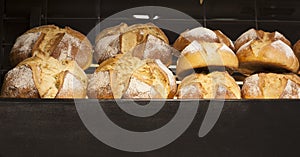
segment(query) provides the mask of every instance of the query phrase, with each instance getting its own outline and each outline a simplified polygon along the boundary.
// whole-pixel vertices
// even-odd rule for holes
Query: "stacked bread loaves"
[[[294,73],[298,72],[299,64],[298,60],[290,46],[291,44],[283,35],[278,32],[271,33],[260,30],[251,29],[241,35],[235,42],[235,46],[237,50],[237,56],[239,60],[239,68],[240,72],[248,76],[244,81],[242,89],[242,98],[264,98],[268,99],[287,98],[300,98],[300,86],[299,77],[294,74],[284,74],[287,73]]]
[[[229,38],[219,31],[213,31],[203,27],[199,27],[182,33],[178,39],[174,42],[174,47],[182,51],[177,62],[177,67],[176,71],[178,78],[183,79],[178,89],[177,94],[177,98],[189,98],[212,99],[216,98],[233,99],[240,99],[240,89],[233,78],[228,73],[226,70],[231,69],[238,69],[238,59],[233,51],[234,47]]]
[[[95,48],[94,58],[100,65],[88,79],[84,71],[92,64],[93,50],[92,45],[84,35],[68,27],[62,28],[52,25],[41,26],[28,30],[17,39],[10,53],[10,60],[14,68],[8,72],[5,76],[1,91],[1,97],[20,98],[83,98],[110,99],[132,98],[153,99],[171,99],[175,96],[180,99],[238,99],[242,98],[249,99],[255,99],[300,98],[300,78],[295,73],[299,74],[300,40],[292,47],[291,42],[279,32],[266,32],[262,30],[251,29],[242,34],[234,43],[224,34],[218,30],[214,31],[203,27],[199,27],[182,32],[171,47],[168,38],[160,28],[151,23],[130,25],[123,23],[116,26],[105,29],[98,34],[95,40]],[[175,51],[181,51],[177,62],[176,75],[181,82],[177,89],[176,78],[167,67],[172,63],[172,58]],[[241,90],[234,79],[230,74],[235,69],[246,76]]]
[[[45,26],[36,27],[29,30],[19,37],[17,38],[15,43],[10,53],[10,60],[12,65],[15,66],[19,63],[27,58],[37,55],[33,53],[41,53],[46,56],[51,56],[59,60],[75,60],[82,69],[87,69],[92,62],[92,57],[93,49],[91,44],[85,35],[68,27],[64,28],[60,28],[56,26],[52,25],[43,25]]]
[[[88,39],[82,34],[68,27],[63,29],[52,25],[46,25],[31,29],[19,37],[17,39],[10,53],[10,58],[11,62],[15,67],[6,74],[1,92],[1,97],[22,98],[86,98],[87,88],[87,76],[83,70],[89,67],[92,61],[92,57],[93,49]]]
[[[164,98],[162,99],[171,98],[175,95],[177,87],[175,77],[172,73],[166,66],[171,64],[173,50],[169,43],[168,39],[161,29],[151,23],[143,24],[137,24],[130,26],[122,22],[120,25],[108,28],[100,32],[96,38],[95,54],[94,57],[100,64],[99,66],[89,79],[88,90],[88,98],[110,99],[114,98],[118,99],[123,98]]]
[[[164,64],[168,66],[172,63],[172,58],[173,48],[169,45],[169,41],[163,31],[152,23],[142,24],[137,24],[130,26],[124,23],[120,23],[122,24],[112,27],[108,28],[100,32],[96,38],[95,54],[94,55],[95,60],[100,63],[106,60],[119,54],[124,54],[130,52],[136,57],[138,57],[141,59],[160,59]]]

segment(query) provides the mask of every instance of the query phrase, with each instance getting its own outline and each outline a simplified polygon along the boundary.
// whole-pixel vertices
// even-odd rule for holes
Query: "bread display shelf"
[[[65,99],[60,100],[42,99],[0,99],[0,156],[69,156],[128,156],[132,157],[137,156],[205,156],[213,157],[216,156],[241,156],[245,157],[262,156],[299,156],[298,147],[300,144],[300,109],[299,100],[226,100],[221,114],[213,129],[203,138],[198,137],[198,132],[211,101],[209,100],[166,100],[163,108],[156,115],[146,118],[138,118],[128,115],[117,106],[126,103],[132,103],[132,100],[102,100],[84,99],[71,100]],[[85,105],[89,106],[94,102],[99,102],[107,115],[112,121],[121,127],[134,131],[148,131],[157,129],[168,123],[176,113],[179,105],[183,105],[187,108],[191,108],[195,105],[198,105],[198,111],[192,123],[186,131],[176,140],[172,143],[160,149],[143,153],[130,153],[117,150],[106,145],[95,138],[87,129],[81,120],[77,111],[75,102],[81,102],[81,105]],[[149,100],[135,100],[134,102],[143,105],[149,104]],[[154,106],[159,104],[165,101],[159,100],[153,100]],[[149,108],[150,111],[154,109]]]

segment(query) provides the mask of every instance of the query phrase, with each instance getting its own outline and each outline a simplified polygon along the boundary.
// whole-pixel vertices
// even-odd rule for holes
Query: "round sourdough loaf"
[[[103,62],[96,70],[94,74],[90,77],[88,85],[88,94],[89,98],[107,99],[111,99],[116,98],[116,99],[125,98],[144,98],[148,99],[157,98],[171,98],[175,95],[177,86],[175,78],[171,71],[159,60],[142,60],[129,54],[123,55],[118,55]]]
[[[207,74],[202,74],[202,73],[190,75],[184,78],[178,88],[177,95],[178,99],[240,99],[241,97],[240,87],[236,84],[235,80],[226,72],[216,72],[218,71]]]
[[[93,50],[92,46],[88,39],[83,34],[68,27],[62,28],[52,25],[43,25],[45,26],[36,27],[29,30],[19,37],[17,38],[15,43],[10,53],[10,60],[12,65],[15,66],[19,63],[27,58],[34,56],[34,52],[41,53],[46,56],[51,56],[59,60],[75,60],[81,68],[86,69],[89,67],[92,62]]]
[[[227,46],[223,43],[214,43],[199,41],[201,42],[195,41],[194,41],[188,45],[181,53],[177,62],[177,66],[176,73],[177,75],[180,79],[194,72],[193,70],[200,68],[211,67],[223,67],[224,70],[226,70],[225,68],[233,69],[237,69],[238,67],[238,60],[234,52]]]
[[[296,56],[299,62],[300,60],[300,40],[299,40],[294,44],[293,49],[294,53]],[[299,71],[298,72],[300,75]]]
[[[20,63],[14,68],[7,73],[5,77],[1,92],[1,97],[18,98],[86,98],[87,78],[83,70],[79,67],[75,61],[71,61],[67,60],[63,61],[59,61],[51,57],[46,58],[34,57],[26,59]]]
[[[270,72],[285,71],[298,72],[299,64],[298,60],[290,46],[283,40],[281,35],[276,35],[277,33],[265,33],[261,31],[257,31],[263,35],[254,39],[248,38],[252,40],[250,40],[241,46],[238,50],[236,54],[239,60],[239,71],[245,75],[249,75],[253,73],[262,72]],[[247,35],[243,34],[239,39],[241,40],[244,36],[245,38],[252,35]],[[247,34],[254,34],[248,32]],[[239,41],[236,42],[240,43]]]
[[[289,46],[291,46],[291,44],[289,40],[285,38],[282,34],[276,31],[274,32],[266,32],[262,30],[256,30],[252,28],[245,32],[236,40],[234,44],[236,49],[237,50],[243,46],[245,44],[252,40],[266,40],[273,41],[280,40]]]
[[[174,50],[169,44],[168,39],[162,30],[153,24],[152,23],[142,24],[137,24],[129,26],[125,23],[121,23],[120,25],[105,29],[99,33],[96,39],[96,43],[94,57],[97,62],[101,63],[106,60],[119,54],[123,54],[134,51],[134,56],[138,57],[141,59],[159,59],[166,65],[170,65],[172,62],[172,54]]]
[[[235,49],[232,41],[225,35],[219,30],[217,30],[213,31],[207,28],[202,27],[198,27],[191,30],[186,30],[185,32],[181,33],[177,40],[174,42],[173,47],[178,50],[181,51],[192,42],[195,41],[202,41],[216,43],[223,43],[227,46],[233,50]]]
[[[290,98],[299,99],[300,97],[300,79],[297,75],[293,74],[287,74],[265,73],[258,73],[260,74],[255,74],[248,77],[244,80],[244,83],[242,89],[242,97],[248,99],[292,99]]]

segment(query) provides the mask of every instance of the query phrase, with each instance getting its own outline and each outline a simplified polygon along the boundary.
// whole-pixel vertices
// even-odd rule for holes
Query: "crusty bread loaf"
[[[170,70],[166,68],[165,64],[162,64],[160,60],[140,60],[139,58],[131,56],[129,53],[124,55],[118,55],[103,62],[96,70],[94,74],[90,77],[88,87],[88,94],[89,98],[110,99],[117,98],[115,99],[126,98],[173,98],[176,92],[176,82],[175,78]]]
[[[181,53],[177,62],[177,66],[176,73],[177,75],[180,79],[190,74],[193,69],[209,67],[224,67],[225,71],[225,68],[236,69],[238,68],[238,60],[234,52],[228,47],[224,44],[222,43],[218,43],[202,42],[194,41],[184,49]]]
[[[205,74],[201,74],[203,73],[196,74],[196,73],[188,76],[184,78],[178,88],[177,95],[179,99],[239,99],[241,98],[241,94],[239,86],[238,86],[233,78],[226,72],[211,72],[213,73]]]
[[[296,56],[299,62],[300,60],[300,40],[299,40],[294,44],[293,49],[294,53]],[[298,73],[300,74],[299,70]]]
[[[129,26],[125,23],[119,23],[121,24],[111,27],[107,28],[101,31],[97,36],[95,40],[95,43],[98,43],[98,41],[108,36],[119,35],[125,32],[128,27]]]
[[[217,30],[213,31],[207,28],[202,27],[198,27],[191,30],[186,30],[185,32],[181,33],[177,40],[174,42],[173,47],[178,50],[181,51],[192,42],[194,41],[198,41],[198,42],[202,41],[216,43],[223,43],[229,47],[233,50],[235,49],[232,41],[225,35],[219,30]]]
[[[46,25],[44,26],[36,27],[29,30],[19,37],[17,39],[10,53],[10,60],[12,65],[15,66],[22,61],[30,57],[35,55],[34,52],[42,53],[46,56],[51,56],[57,59],[62,60],[75,60],[81,68],[86,69],[89,67],[92,62],[92,57],[93,49],[91,44],[88,39],[84,35],[79,32],[67,27],[63,29],[53,25]]]
[[[59,61],[51,57],[41,58],[36,56],[26,59],[19,64],[13,69],[8,72],[5,77],[4,83],[2,87],[1,94],[2,97],[19,98],[86,98],[87,78],[83,70],[79,67],[75,61],[71,61],[67,60],[63,61]]]
[[[268,34],[264,34],[266,35],[261,38],[257,39],[253,39],[249,41],[240,47],[236,54],[239,60],[239,71],[245,75],[249,75],[253,73],[262,72],[270,72],[285,71],[285,70],[293,72],[298,72],[299,64],[298,60],[294,54],[293,50],[285,43],[281,40],[276,40],[270,39]]]
[[[119,25],[114,27],[108,28],[100,32],[96,39],[95,53],[94,56],[95,60],[101,63],[106,60],[118,54],[122,54],[127,53],[133,51],[137,47],[139,47],[137,53],[133,53],[142,59],[148,58],[153,59],[159,59],[166,65],[170,65],[172,57],[173,49],[169,45],[168,39],[161,29],[151,23],[143,24],[136,24],[128,27],[126,24],[122,23]]]
[[[256,30],[252,28],[245,32],[235,41],[234,45],[236,49],[237,50],[245,44],[252,40],[266,40],[273,41],[280,40],[282,41],[289,46],[291,46],[291,44],[289,40],[285,38],[282,34],[276,31],[274,32],[266,32],[262,30]]]
[[[248,77],[244,80],[244,83],[242,89],[242,97],[248,99],[279,99],[277,98],[284,99],[289,99],[293,98],[298,99],[300,98],[300,79],[297,75],[293,74],[285,74],[265,73],[258,73],[260,74],[255,74]]]

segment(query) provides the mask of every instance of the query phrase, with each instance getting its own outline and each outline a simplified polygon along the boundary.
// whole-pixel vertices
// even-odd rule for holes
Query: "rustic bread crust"
[[[11,70],[5,75],[5,79],[2,88],[1,93],[1,97],[12,98],[39,98],[39,94],[37,89],[34,83],[33,78],[32,70],[28,66],[24,65],[20,66],[19,66]]]
[[[26,98],[86,98],[87,78],[83,70],[79,67],[75,61],[59,61],[51,57],[47,58],[33,57],[25,60],[19,64],[6,75],[1,93],[2,97],[21,98],[19,97]]]
[[[181,51],[187,46],[194,41],[202,42],[202,41],[206,42],[217,43],[223,43],[227,46],[233,50],[235,49],[232,41],[224,34],[219,30],[217,30],[213,31],[207,28],[202,27],[198,27],[191,30],[187,30],[184,32],[180,34],[180,35],[175,42],[174,41],[173,47],[179,51]]]
[[[299,40],[294,44],[293,49],[293,50],[299,62],[300,60],[300,40]],[[299,70],[298,69],[298,74],[300,74]]]
[[[162,64],[160,60],[140,60],[139,58],[131,56],[129,53],[124,55],[118,55],[103,62],[99,66],[89,80],[88,89],[88,94],[89,98],[108,99],[117,98],[115,99],[126,98],[144,98],[148,99],[157,98],[173,98],[176,92],[177,87],[175,78],[170,70],[166,68],[165,64]]]
[[[119,25],[114,27],[108,28],[100,32],[96,39],[96,43],[94,57],[97,62],[101,63],[106,60],[119,54],[132,53],[132,51],[135,51],[134,54],[142,59],[148,58],[153,59],[161,59],[165,65],[171,65],[172,54],[174,50],[170,47],[168,39],[162,30],[153,24],[152,23],[142,24],[137,24],[129,26],[129,28],[126,24],[122,23]]]
[[[91,43],[89,41],[83,34],[68,27],[64,28],[60,28],[56,26],[52,25],[46,25],[44,26],[36,27],[29,30],[19,37],[17,38],[16,42],[13,47],[10,54],[10,60],[12,65],[15,66],[19,63],[27,58],[37,55],[53,56],[55,58],[62,60],[68,59],[69,60],[76,60],[80,67],[84,69],[88,68],[92,62],[92,58],[93,50]],[[35,54],[34,52],[39,52],[39,54]]]
[[[211,72],[213,73],[205,74],[200,73],[198,74],[194,74],[190,75],[183,79],[181,83],[178,88],[177,95],[178,99],[239,99],[241,98],[240,89],[233,78],[226,72]]]
[[[260,74],[255,74],[248,77],[244,80],[244,83],[242,89],[242,97],[246,99],[299,99],[300,97],[300,79],[297,75],[293,74],[286,74],[264,73],[258,73]]]
[[[186,71],[188,71],[199,68],[210,67],[224,67],[225,71],[225,68],[236,69],[238,68],[238,60],[234,52],[228,47],[225,44],[221,43],[215,43],[203,42],[193,41],[192,43],[183,50],[177,62],[177,66],[176,73],[179,78],[182,78],[190,73],[186,73]]]
[[[237,50],[238,50],[245,44],[252,40],[259,40],[266,39],[272,41],[280,40],[282,41],[289,46],[291,46],[291,42],[280,33],[276,31],[274,32],[266,32],[262,30],[256,30],[252,28],[245,32],[235,41],[234,45],[236,49]]]
[[[239,71],[245,75],[249,75],[258,72],[271,71],[269,72],[280,70],[280,69],[293,72],[298,72],[299,64],[298,60],[294,54],[293,50],[286,44],[281,40],[272,41],[267,38],[252,40],[245,44],[238,50],[236,54],[239,60],[240,65],[239,66]]]

